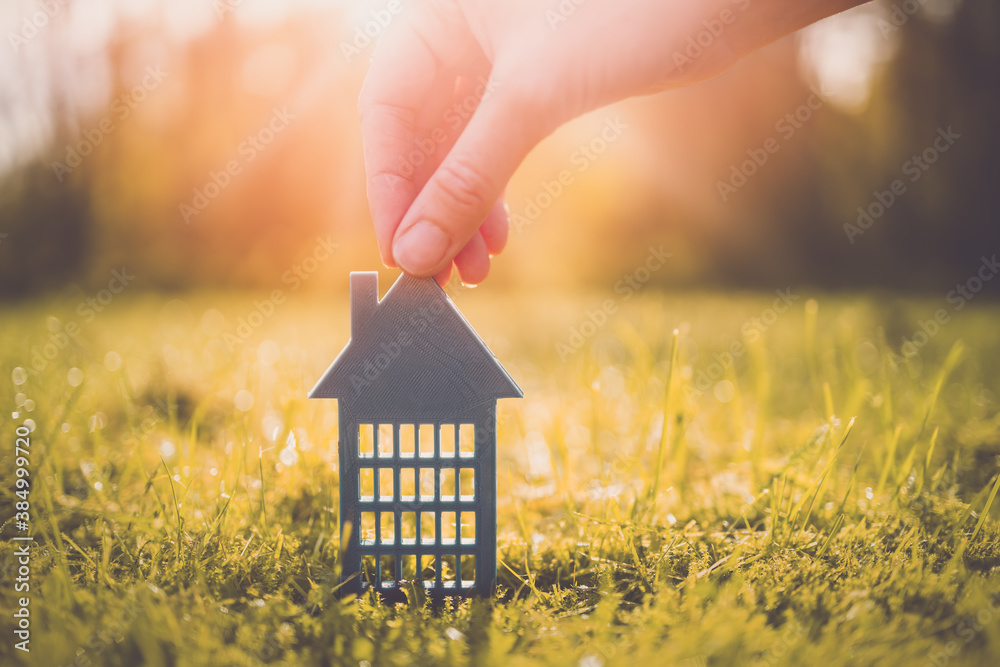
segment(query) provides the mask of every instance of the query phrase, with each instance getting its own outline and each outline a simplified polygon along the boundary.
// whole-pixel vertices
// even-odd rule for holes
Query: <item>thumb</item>
[[[448,267],[486,218],[497,199],[502,195],[507,182],[525,156],[543,135],[539,120],[545,117],[526,104],[516,103],[515,94],[491,80],[485,95],[458,140],[426,183],[404,216],[395,233],[392,246],[395,261],[405,272],[421,277],[434,275]]]

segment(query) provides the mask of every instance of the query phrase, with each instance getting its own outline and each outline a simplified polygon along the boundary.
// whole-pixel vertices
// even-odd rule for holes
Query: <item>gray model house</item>
[[[417,582],[433,597],[493,594],[496,578],[496,399],[522,396],[522,392],[435,280],[402,275],[379,301],[377,272],[351,272],[351,339],[308,396],[338,399],[339,427],[340,506],[344,591],[358,593],[373,586],[386,600],[401,600],[410,582]]]

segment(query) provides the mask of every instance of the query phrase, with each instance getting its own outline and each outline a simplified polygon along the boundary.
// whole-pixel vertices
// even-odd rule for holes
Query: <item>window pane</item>
[[[380,512],[380,542],[383,544],[393,544],[395,540],[394,512]]]
[[[420,468],[420,501],[427,501],[434,500],[435,494],[435,470],[431,468]]]
[[[472,457],[475,452],[475,428],[473,424],[461,424],[459,432],[460,452],[460,457]]]
[[[408,555],[402,555],[402,560],[401,575],[403,580],[410,581],[416,580],[418,572],[417,571],[417,556],[412,554]]]
[[[374,545],[376,536],[375,519],[375,512],[361,512],[360,540],[362,545]]]
[[[416,540],[416,512],[401,512],[400,523],[400,539],[403,544],[414,544]]]
[[[445,586],[453,587],[455,585],[456,577],[456,555],[445,555],[440,558],[442,562],[441,567],[442,581]]]
[[[435,544],[436,531],[435,522],[435,513],[431,512],[420,512],[421,522],[420,528],[421,532],[421,544],[431,545]]]
[[[415,500],[416,490],[415,469],[411,468],[404,468],[399,470],[399,492],[401,500],[407,501],[408,500]]]
[[[393,456],[393,424],[380,424],[378,434],[378,456],[384,458],[389,458]]]
[[[460,512],[461,522],[460,536],[463,544],[474,544],[476,535],[476,512]]]
[[[374,456],[374,433],[372,424],[359,424],[359,431],[358,441],[359,451],[360,458],[370,458]]]
[[[441,452],[440,454],[442,458],[453,458],[456,454],[456,441],[455,426],[452,424],[442,424],[439,429],[440,435],[440,446]]]
[[[455,469],[451,468],[444,468],[440,470],[440,500],[455,500]]]
[[[434,424],[421,424],[419,427],[419,455],[422,457],[434,457]]]
[[[440,529],[441,533],[441,544],[455,544],[456,540],[456,512],[441,512],[441,525]]]
[[[375,557],[372,555],[367,555],[362,557],[361,568],[362,581],[370,584],[375,582],[376,570]]]
[[[372,501],[374,498],[374,470],[371,468],[361,468],[359,471],[359,499],[362,501]]]
[[[384,588],[388,584],[392,584],[396,581],[395,572],[395,557],[390,555],[383,555],[381,558],[381,581]]]
[[[461,569],[460,573],[461,577],[461,586],[466,588],[474,586],[475,582],[475,555],[462,555],[460,563]]]
[[[436,568],[435,557],[432,555],[422,555],[420,558],[421,562],[420,566],[421,568],[420,577],[425,586],[429,587],[434,585],[436,577]]]
[[[394,491],[393,490],[393,470],[390,468],[383,468],[379,470],[379,500],[384,502],[393,500]]]
[[[464,468],[460,470],[460,492],[461,500],[466,501],[470,501],[474,500],[475,479],[474,469],[470,468]]]
[[[399,428],[399,447],[400,457],[405,458],[413,458],[415,450],[415,433],[413,424],[402,424]]]

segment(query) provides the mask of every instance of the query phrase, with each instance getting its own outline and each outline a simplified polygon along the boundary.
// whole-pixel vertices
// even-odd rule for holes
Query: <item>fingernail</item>
[[[410,228],[394,243],[393,252],[396,263],[405,271],[409,273],[425,273],[432,270],[443,260],[450,245],[450,239],[439,227],[427,221],[419,221]]]

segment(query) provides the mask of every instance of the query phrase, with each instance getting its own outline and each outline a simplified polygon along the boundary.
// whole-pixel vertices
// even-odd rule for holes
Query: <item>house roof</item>
[[[352,338],[310,393],[309,398],[338,398],[341,407],[356,415],[369,415],[382,419],[405,418],[417,415],[445,417],[499,398],[522,397],[521,390],[450,299],[433,278],[421,279],[402,274],[381,300],[377,301],[377,273],[352,273]]]

